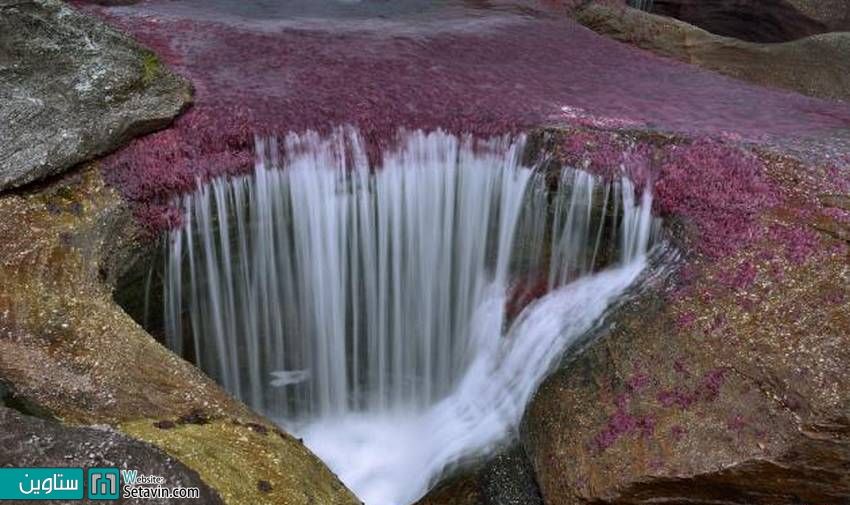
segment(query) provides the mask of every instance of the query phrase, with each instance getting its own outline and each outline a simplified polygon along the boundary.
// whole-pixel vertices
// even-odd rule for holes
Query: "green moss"
[[[216,489],[228,505],[241,505],[285,504],[292,505],[357,505],[358,501],[316,457],[311,454],[303,444],[288,435],[282,434],[272,426],[249,425],[226,419],[218,419],[205,424],[181,424],[165,429],[156,428],[154,420],[144,420],[121,424],[120,429],[131,436],[158,446],[197,472],[206,483]]]
[[[154,53],[149,51],[145,51],[142,56],[143,74],[143,81],[146,85],[159,77],[163,70],[158,56]]]

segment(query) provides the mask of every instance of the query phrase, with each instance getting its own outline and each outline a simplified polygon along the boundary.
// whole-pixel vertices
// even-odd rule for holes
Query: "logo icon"
[[[0,468],[0,500],[79,500],[83,498],[83,468],[31,468]]]
[[[90,468],[88,471],[88,498],[92,500],[114,500],[119,498],[119,470],[116,468]]]

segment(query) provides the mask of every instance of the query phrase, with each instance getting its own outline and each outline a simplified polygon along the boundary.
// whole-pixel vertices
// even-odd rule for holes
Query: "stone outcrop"
[[[162,66],[156,55],[99,21],[83,15],[59,0],[0,0],[0,189],[20,186],[61,172],[81,162],[111,151],[130,138],[166,126],[188,103],[192,95],[188,83]]]
[[[586,350],[545,381],[530,406],[524,422],[523,439],[546,505],[612,504],[631,505],[650,503],[772,505],[807,503],[846,505],[850,496],[850,379],[845,366],[850,358],[850,259],[848,252],[850,225],[846,164],[808,166],[786,156],[759,150],[748,163],[761,182],[746,182],[745,170],[726,174],[725,169],[736,164],[734,150],[715,156],[708,148],[666,146],[666,151],[685,155],[663,161],[655,183],[658,210],[666,215],[671,239],[684,256],[674,275],[650,285],[648,290],[614,313]],[[746,205],[763,196],[759,209]],[[671,180],[678,176],[683,184],[671,189]]]
[[[717,35],[682,21],[633,9],[613,7],[597,3],[591,3],[575,12],[575,17],[581,23],[599,33],[654,52],[759,85],[782,88],[817,97],[838,100],[850,101],[850,33],[844,32],[825,33],[802,38],[789,42],[773,44],[759,44]]]
[[[218,494],[203,482],[197,473],[153,446],[135,440],[109,427],[67,427],[58,423],[23,415],[11,409],[0,406],[0,446],[4,447],[0,455],[0,467],[12,466],[19,467],[116,467],[138,470],[139,474],[158,476],[165,479],[165,487],[199,488],[199,498],[149,499],[125,499],[123,503],[157,505],[202,503],[206,505],[219,505],[224,504]]]

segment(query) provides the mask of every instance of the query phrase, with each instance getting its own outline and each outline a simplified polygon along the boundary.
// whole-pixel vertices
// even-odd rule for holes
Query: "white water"
[[[573,341],[587,332],[644,269],[653,227],[648,193],[638,197],[629,181],[606,184],[583,172],[563,169],[551,212],[545,176],[519,164],[524,139],[475,141],[440,133],[407,133],[396,151],[385,154],[381,169],[370,171],[358,134],[341,130],[329,137],[290,135],[281,146],[261,141],[256,170],[251,177],[215,181],[184,198],[186,225],[171,236],[166,288],[166,329],[170,345],[179,352],[186,342],[183,327],[187,318],[198,363],[230,391],[295,432],[369,505],[402,505],[419,498],[446,468],[466,457],[486,454],[511,435],[536,387]],[[513,321],[508,321],[508,299],[541,278],[550,292],[527,306]],[[598,264],[610,265],[606,271],[592,273]]]

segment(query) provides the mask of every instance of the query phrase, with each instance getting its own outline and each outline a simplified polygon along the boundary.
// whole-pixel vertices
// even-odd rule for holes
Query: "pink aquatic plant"
[[[718,258],[728,255],[758,239],[762,230],[759,219],[763,212],[778,202],[775,189],[763,177],[763,167],[758,158],[718,140],[699,140],[689,145],[672,145],[665,150],[659,174],[655,183],[655,206],[660,215],[673,215],[682,218],[695,229],[697,235],[696,250],[712,258]]]

